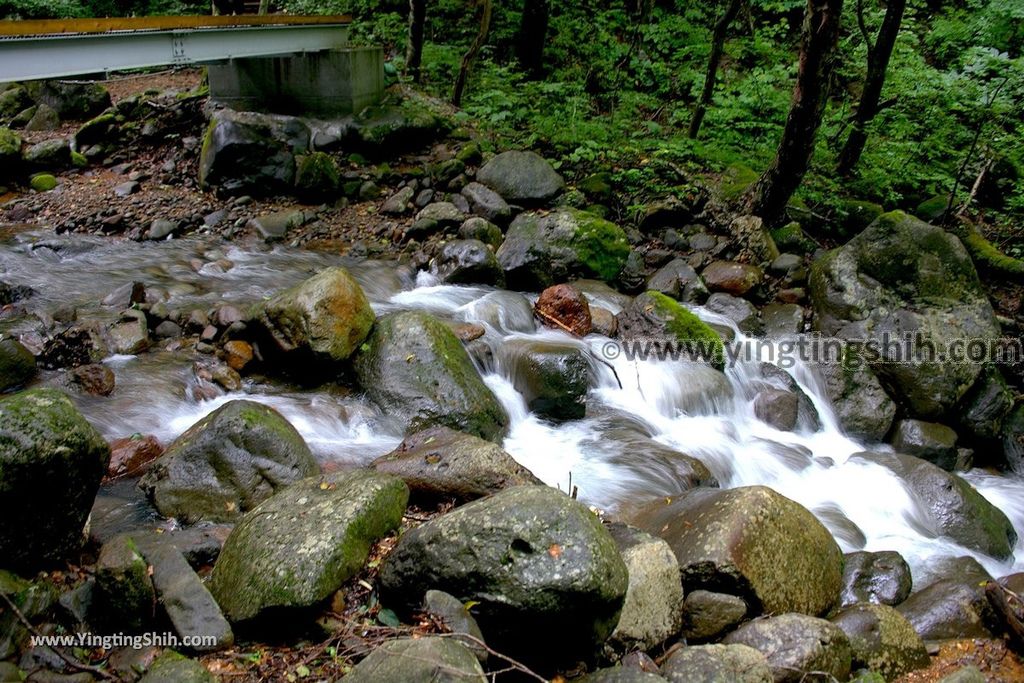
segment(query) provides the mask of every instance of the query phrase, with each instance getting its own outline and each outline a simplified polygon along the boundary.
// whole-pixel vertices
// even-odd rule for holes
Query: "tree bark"
[[[843,0],[808,0],[802,31],[798,72],[790,108],[781,140],[774,159],[767,169],[745,194],[742,201],[747,212],[759,216],[768,224],[781,217],[789,200],[802,181],[814,150],[815,140],[825,110],[837,44]]]
[[[405,61],[406,65],[406,71],[411,77],[414,82],[419,83],[421,79],[422,52],[424,36],[426,0],[409,0],[408,31],[408,37]]]
[[[880,110],[879,104],[888,66],[906,7],[906,0],[888,0],[885,15],[876,40],[873,45],[868,41],[868,59],[866,76],[862,92],[850,134],[840,154],[837,166],[838,173],[845,176],[849,174],[859,161],[867,140],[867,127]]]
[[[258,11],[258,15],[267,15],[269,11],[270,0],[260,0]]]
[[[493,0],[482,0],[482,7],[481,18],[478,32],[473,42],[463,57],[453,90],[452,103],[456,107],[460,106],[464,92],[470,68],[473,62],[485,43],[489,32],[493,7]]]
[[[517,58],[522,69],[528,74],[530,78],[537,79],[543,76],[543,56],[549,19],[549,0],[525,0],[516,45]]]
[[[704,117],[712,99],[719,66],[723,52],[728,27],[737,15],[742,4],[742,0],[730,0],[723,14],[716,23],[714,28],[703,90],[694,112],[689,129],[689,139],[696,139]]]

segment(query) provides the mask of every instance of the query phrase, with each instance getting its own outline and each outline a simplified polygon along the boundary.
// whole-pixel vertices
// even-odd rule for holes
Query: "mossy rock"
[[[816,245],[806,236],[799,222],[794,221],[770,231],[770,236],[780,251],[788,253],[806,254],[812,252]]]
[[[864,229],[885,212],[881,205],[868,201],[850,199],[842,201],[840,225],[845,234],[856,234]]]
[[[340,168],[334,158],[323,152],[313,152],[298,158],[295,182],[296,192],[299,196],[312,199],[323,199],[332,197],[338,190],[341,178]]]
[[[30,179],[30,185],[32,189],[38,192],[47,192],[57,187],[57,180],[52,174],[42,173],[34,174]]]
[[[1024,278],[1024,260],[1014,258],[1003,253],[980,233],[976,229],[968,228],[960,232],[960,237],[979,268],[984,271],[1018,279]]]
[[[273,608],[303,608],[313,606],[329,597],[347,580],[361,570],[373,543],[400,525],[409,497],[408,487],[399,477],[365,470],[337,472],[300,481],[277,494],[244,516],[228,537],[215,565],[210,584],[211,592],[229,620],[234,622],[252,619]]]
[[[945,215],[949,204],[949,195],[944,195],[940,194],[931,197],[918,204],[914,212],[915,216],[926,222],[931,223],[941,221]]]
[[[106,627],[124,629],[132,632],[141,630],[154,616],[156,601],[156,592],[149,574],[149,565],[133,538],[127,534],[121,534],[103,544],[96,566],[96,599],[89,615],[97,617]]]
[[[601,201],[606,201],[612,197],[613,192],[612,175],[608,172],[598,172],[590,175],[585,178],[577,184],[577,188],[589,197]]]
[[[724,201],[731,202],[739,199],[743,194],[759,177],[758,173],[748,166],[741,164],[731,164],[723,173],[719,184],[718,193]]]
[[[25,346],[15,339],[0,339],[0,393],[23,385],[36,376],[37,369],[35,357]]]
[[[100,144],[105,142],[109,142],[117,122],[115,114],[111,113],[105,113],[90,120],[81,126],[75,134],[75,145],[79,150],[95,144]]]
[[[57,590],[53,584],[45,580],[32,582],[4,569],[0,569],[0,593],[12,601],[25,618],[33,622],[39,617],[49,612],[56,603],[58,598]],[[29,641],[30,633],[18,618],[6,605],[0,613],[0,662],[14,657]],[[19,681],[19,677],[10,680]],[[9,679],[0,678],[5,681]]]
[[[890,606],[874,604],[858,604],[844,610],[830,620],[840,627],[850,640],[854,668],[864,668],[881,673],[885,680],[892,680],[917,669],[926,668],[930,662],[928,652],[923,642],[907,619]]]
[[[628,340],[653,340],[666,346],[670,343],[677,344],[686,355],[707,362],[716,368],[723,369],[725,361],[725,347],[720,335],[680,303],[660,292],[648,291],[636,297],[632,303],[617,316],[620,339]]]
[[[0,177],[8,178],[13,176],[12,171],[20,164],[22,139],[18,134],[6,127],[0,127]]]
[[[174,651],[169,650],[160,655],[150,666],[145,675],[140,679],[138,683],[216,683],[217,679],[200,662],[188,658]]]

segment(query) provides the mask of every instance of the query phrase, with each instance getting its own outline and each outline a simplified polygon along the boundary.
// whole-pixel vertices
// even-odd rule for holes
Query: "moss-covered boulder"
[[[403,153],[422,148],[451,129],[450,121],[440,115],[426,99],[412,93],[406,93],[406,97],[397,102],[389,101],[366,108],[355,116],[347,134],[338,139],[348,149],[353,149],[373,157],[393,157]]]
[[[541,417],[554,421],[560,421],[584,418],[586,410],[586,400],[590,385],[590,360],[583,348],[578,344],[526,339],[512,339],[504,342],[497,350],[495,357],[504,374],[511,379],[514,387],[523,397],[529,409]]]
[[[759,651],[765,656],[776,683],[801,683],[811,678],[824,675],[825,680],[846,681],[850,675],[852,660],[851,646],[848,637],[839,627],[825,620],[803,614],[789,613],[749,622],[726,637],[722,642],[728,645],[746,645]]]
[[[216,562],[210,584],[211,591],[229,620],[242,621],[254,618],[269,609],[310,607],[326,599],[362,568],[373,542],[397,528],[401,521],[409,496],[409,489],[398,477],[364,470],[337,472],[300,481],[277,494],[244,516],[229,536]]]
[[[564,189],[565,182],[546,159],[531,151],[513,151],[504,152],[495,156],[480,168],[477,174],[477,181],[498,193],[502,198],[513,203],[534,205],[548,201]]]
[[[507,653],[558,663],[589,653],[610,634],[616,625],[627,589],[627,569],[611,535],[591,511],[562,492],[543,486],[520,486],[468,504],[404,534],[381,568],[382,603],[404,609],[417,609],[428,589],[444,590],[463,601],[475,601],[474,613],[489,645]]]
[[[83,528],[110,459],[110,449],[107,443],[76,409],[67,395],[53,389],[34,389],[13,395],[0,401],[0,520],[0,557],[6,567],[36,567],[63,560],[80,547],[84,539]]]
[[[295,180],[295,191],[298,196],[311,200],[331,199],[337,193],[341,177],[340,170],[334,158],[323,152],[312,152],[298,158]]]
[[[479,662],[470,648],[452,638],[434,637],[419,638],[402,638],[388,641],[374,650],[345,676],[347,683],[381,683],[387,681],[407,683],[484,683],[487,679]]]
[[[955,235],[896,211],[884,214],[844,246],[829,252],[812,264],[810,291],[815,314],[814,327],[825,334],[877,345],[879,359],[870,363],[881,381],[914,418],[937,419],[947,414],[964,397],[984,368],[981,363],[957,363],[932,358],[933,350],[944,352],[954,340],[996,341],[1001,333],[994,312],[968,253]],[[920,337],[910,358],[902,358],[905,334]]]
[[[407,436],[396,450],[377,459],[371,465],[372,469],[400,477],[405,481],[415,499],[434,503],[453,499],[462,502],[476,499],[515,486],[543,483],[499,446],[476,436],[441,426],[436,426]]]
[[[0,340],[0,392],[5,392],[23,385],[36,376],[37,369],[35,358],[31,352],[17,340],[6,338]]]
[[[221,109],[212,118],[204,138],[199,163],[199,182],[202,187],[216,186],[227,193],[264,195],[291,191],[294,186],[296,171],[296,157],[304,154],[309,150],[311,133],[308,126],[300,118]]]
[[[63,120],[86,120],[99,114],[111,106],[111,97],[108,91],[98,83],[78,81],[50,80],[30,82],[27,86],[30,95],[37,102],[52,107]]]
[[[277,362],[295,368],[304,368],[313,372],[321,372],[317,364],[334,364],[347,360],[367,337],[375,319],[375,315],[361,287],[343,267],[332,267],[254,307],[249,316],[251,326],[260,340],[260,347],[272,371]]]
[[[57,187],[58,183],[54,175],[47,173],[38,173],[32,175],[29,182],[30,187],[37,192],[47,192]]]
[[[841,202],[840,209],[840,226],[844,234],[856,234],[868,226],[884,213],[884,208],[880,205],[869,201],[850,199]]]
[[[884,466],[899,476],[921,504],[923,516],[933,534],[947,536],[967,548],[1004,560],[1012,556],[1018,534],[1005,514],[986,499],[964,479],[920,458],[903,454],[877,453],[861,453],[853,456],[859,460]]]
[[[12,177],[14,171],[21,161],[21,151],[22,139],[18,134],[6,127],[0,127],[0,177],[4,178],[8,178]]]
[[[420,312],[409,311],[392,314],[379,319],[355,360],[355,369],[359,384],[370,398],[388,415],[393,416],[410,432],[436,425],[446,426],[491,440],[503,435],[508,423],[508,417],[500,403],[481,378],[468,353],[448,326],[435,318]]]
[[[623,230],[614,224],[588,212],[569,208],[559,208],[549,213],[529,212],[520,214],[512,223],[501,246],[496,254],[510,287],[528,290],[541,290],[553,284],[578,277],[595,278],[606,281],[613,281],[624,266],[629,252],[629,243]]]
[[[860,604],[845,609],[830,620],[847,635],[851,645],[854,669],[864,668],[880,673],[886,681],[894,680],[911,671],[929,666],[930,660],[927,649],[911,624],[898,612],[888,605]]]
[[[30,169],[40,171],[54,171],[69,167],[71,151],[67,140],[62,138],[56,138],[39,142],[28,147],[23,150],[23,161]]]
[[[215,683],[218,679],[198,661],[186,657],[172,650],[168,650],[155,659],[138,683]]]
[[[96,564],[96,589],[90,614],[104,626],[112,629],[116,628],[130,632],[139,631],[155,617],[156,594],[149,571],[149,564],[133,538],[127,534],[120,534],[104,544]]]
[[[723,368],[726,359],[724,343],[718,333],[680,303],[660,292],[648,291],[636,297],[631,304],[617,315],[618,337],[625,342],[649,342],[660,345],[660,349],[651,346],[652,354],[659,350],[669,353],[675,352],[681,357],[707,362],[719,369]]]
[[[234,520],[288,484],[317,473],[319,468],[303,438],[287,420],[271,407],[249,400],[233,400],[220,407],[195,424],[173,442],[161,457],[152,464],[141,484],[161,514],[186,522]]]
[[[855,438],[877,442],[883,440],[892,426],[897,410],[896,404],[886,391],[870,367],[852,344],[843,343],[835,344],[835,340],[822,341],[816,350],[809,354],[811,358],[817,358],[818,362],[812,361],[808,363],[820,377],[840,425],[844,432]],[[814,337],[802,336],[795,341],[813,345],[817,343]]]
[[[695,489],[675,497],[659,499],[640,509],[631,521],[637,526],[665,539],[673,549],[680,563],[684,588],[688,591],[700,589],[729,593],[743,597],[751,607],[751,614],[796,611],[815,615],[825,613],[836,604],[841,586],[843,555],[831,534],[807,509],[767,487],[751,486],[727,490]]]
[[[86,122],[77,130],[74,137],[76,149],[80,150],[92,145],[110,142],[116,130],[117,118],[114,113],[105,113]]]

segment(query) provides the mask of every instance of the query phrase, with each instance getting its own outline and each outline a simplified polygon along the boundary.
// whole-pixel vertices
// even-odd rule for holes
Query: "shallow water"
[[[243,307],[332,265],[347,265],[378,312],[416,308],[452,320],[481,323],[495,359],[481,373],[510,415],[511,425],[503,447],[545,482],[566,490],[576,486],[581,500],[606,510],[679,491],[671,461],[651,456],[635,444],[649,439],[700,458],[725,487],[765,484],[811,509],[832,531],[845,551],[898,549],[918,574],[932,561],[943,556],[973,555],[996,576],[1024,569],[1024,478],[971,471],[965,477],[1011,518],[1020,538],[1014,560],[1002,563],[970,551],[929,531],[924,512],[888,468],[847,459],[862,450],[886,450],[884,445],[859,443],[843,435],[815,375],[799,365],[788,370],[818,409],[821,427],[781,433],[753,417],[752,399],[757,363],[742,361],[727,369],[726,382],[702,365],[679,361],[593,362],[587,418],[557,425],[531,415],[513,383],[514,364],[502,361],[501,346],[517,339],[585,346],[598,358],[609,340],[594,334],[581,342],[559,331],[537,329],[524,296],[487,287],[444,286],[424,272],[413,278],[404,268],[382,262],[355,262],[327,254],[195,238],[143,244],[30,232],[18,234],[0,254],[0,278],[10,284],[31,286],[39,293],[25,303],[30,311],[45,317],[63,307],[76,306],[80,320],[112,320],[119,309],[101,303],[112,291],[138,280],[170,307],[210,307],[222,301]],[[191,354],[154,350],[139,356],[116,356],[105,361],[117,374],[117,388],[111,397],[75,397],[86,417],[109,439],[140,433],[153,434],[166,443],[226,401],[243,396],[272,405],[296,426],[320,460],[362,465],[397,446],[403,429],[361,397],[332,386],[308,392],[284,385],[247,381],[242,391],[202,402],[188,397],[193,379]],[[32,318],[5,324],[11,333],[27,332],[38,324]],[[57,373],[45,373],[40,382],[57,384]],[[705,318],[724,325],[722,318],[697,310]]]

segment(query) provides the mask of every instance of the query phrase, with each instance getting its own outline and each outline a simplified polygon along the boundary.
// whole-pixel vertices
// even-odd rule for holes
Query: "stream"
[[[970,551],[927,530],[926,515],[896,475],[880,465],[847,459],[861,450],[891,450],[885,445],[860,443],[843,435],[815,375],[798,363],[788,371],[817,407],[821,426],[783,433],[756,419],[752,408],[757,363],[740,361],[727,369],[726,380],[705,366],[684,361],[631,361],[622,357],[593,365],[585,419],[555,425],[531,414],[513,384],[514,364],[503,350],[509,342],[526,339],[588,346],[600,358],[609,340],[594,333],[581,341],[559,331],[538,328],[521,295],[486,287],[441,285],[430,275],[385,262],[355,261],[324,253],[199,237],[153,243],[138,243],[85,236],[54,236],[52,232],[28,231],[15,233],[0,254],[0,279],[12,285],[27,285],[38,292],[25,302],[30,312],[45,318],[71,306],[77,308],[79,320],[114,320],[120,308],[101,303],[112,291],[138,280],[171,308],[210,308],[221,301],[242,307],[303,280],[328,266],[345,265],[360,283],[378,315],[399,309],[420,309],[446,319],[482,324],[493,357],[480,364],[483,378],[505,407],[511,422],[504,448],[549,485],[577,489],[581,501],[611,512],[637,501],[676,493],[675,474],[662,458],[650,457],[641,445],[652,440],[702,460],[724,487],[764,484],[808,507],[833,533],[844,550],[897,550],[911,563],[916,585],[923,585],[931,564],[942,556],[974,555],[994,577],[1024,570],[1024,477],[974,470],[962,475],[1011,518],[1019,537],[1014,560],[1003,562]],[[82,413],[109,440],[137,433],[156,435],[164,445],[222,403],[242,396],[274,406],[296,427],[322,462],[361,466],[398,446],[404,428],[360,396],[330,385],[311,390],[246,378],[244,389],[209,401],[190,399],[194,354],[163,350],[160,342],[140,356],[113,356],[104,360],[117,375],[117,388],[110,397],[73,396]],[[32,335],[39,322],[30,316],[0,323],[0,332]],[[596,294],[592,300],[614,312],[620,310],[614,297]],[[39,383],[58,387],[61,371],[41,373]],[[736,328],[724,319],[696,308],[705,320]]]

